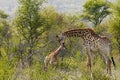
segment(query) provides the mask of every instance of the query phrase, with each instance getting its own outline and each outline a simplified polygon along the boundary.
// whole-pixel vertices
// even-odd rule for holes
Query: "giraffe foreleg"
[[[57,61],[58,63],[57,58],[58,57],[54,57],[52,60],[52,67],[56,69],[57,65]]]
[[[91,58],[88,54],[88,58],[87,65],[88,69],[90,72],[91,74],[92,70],[92,68],[91,70],[92,66]]]
[[[87,65],[89,73],[92,74],[92,62],[91,57],[91,53],[89,48],[87,48]]]
[[[46,72],[48,67],[49,61],[48,56],[46,56],[44,60],[44,69]]]
[[[53,62],[53,68],[56,69],[57,65],[57,61]]]

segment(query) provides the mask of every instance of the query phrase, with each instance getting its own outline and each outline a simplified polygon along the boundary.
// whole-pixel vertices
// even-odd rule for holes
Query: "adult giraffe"
[[[102,55],[104,62],[105,60],[107,70],[107,74],[108,72],[111,76],[111,62],[113,62],[114,67],[115,65],[113,57],[110,56],[111,48],[111,44],[110,40],[106,37],[102,37],[96,34],[93,30],[89,28],[84,28],[86,29],[76,29],[67,31],[58,36],[59,40],[63,42],[64,42],[65,38],[68,37],[80,37],[82,38],[84,43],[83,44],[86,49],[86,52],[88,59],[87,65],[90,72],[91,74],[92,72],[91,67],[92,67],[91,52],[92,51],[96,49],[98,49],[100,52],[101,57]]]

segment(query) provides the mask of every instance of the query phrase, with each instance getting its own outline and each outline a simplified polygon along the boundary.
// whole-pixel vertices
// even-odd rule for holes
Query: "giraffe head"
[[[63,44],[65,40],[65,37],[63,33],[59,35],[56,35],[57,39],[61,45],[62,42]]]
[[[61,45],[63,49],[67,49],[67,46],[66,48],[65,43],[62,43]]]
[[[65,45],[65,37],[62,33],[61,35],[56,35],[57,39],[60,44],[61,46],[62,44],[63,49],[67,49]]]

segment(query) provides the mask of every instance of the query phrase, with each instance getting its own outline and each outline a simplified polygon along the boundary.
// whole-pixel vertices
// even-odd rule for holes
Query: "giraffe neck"
[[[86,28],[88,29],[76,29],[67,31],[63,33],[64,36],[69,37],[81,37],[84,41],[85,42],[91,42],[95,40],[98,40],[99,38],[99,37],[92,29]]]
[[[70,30],[63,33],[65,35],[63,36],[70,37],[82,37],[83,35],[83,29],[76,29],[74,30]]]
[[[60,51],[62,48],[61,44],[54,52],[54,55],[58,55]]]

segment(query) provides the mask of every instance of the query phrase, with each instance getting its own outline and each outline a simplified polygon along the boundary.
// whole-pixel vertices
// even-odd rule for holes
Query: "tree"
[[[19,8],[17,12],[17,15],[14,22],[14,25],[17,27],[18,31],[22,37],[21,38],[22,41],[24,39],[25,40],[24,43],[26,43],[28,48],[27,49],[28,57],[27,55],[27,59],[29,66],[31,63],[31,56],[29,56],[34,54],[34,49],[36,44],[37,45],[39,39],[41,34],[43,33],[45,28],[42,26],[43,22],[41,21],[43,21],[39,13],[41,8],[40,7],[42,4],[44,0],[19,0],[19,4],[20,4]]]
[[[11,27],[8,21],[9,14],[8,16],[8,14],[1,10],[0,11],[0,74],[1,72],[0,77],[1,75],[0,79],[4,79],[8,80],[11,75],[11,73],[12,75],[14,70],[15,72],[13,65],[11,69],[10,66],[11,68],[11,64],[8,63],[10,63],[9,56],[12,51],[13,46],[11,45],[12,41],[11,43],[12,39],[12,34]],[[7,74],[8,77],[6,77]]]
[[[95,27],[101,23],[106,16],[110,14],[109,7],[110,9],[110,2],[109,2],[106,0],[87,0],[87,1],[83,6],[84,10],[83,8],[83,12],[82,16],[83,20],[88,20],[88,21],[93,23],[94,24],[94,28]]]
[[[109,32],[112,34],[113,38],[115,41],[112,42],[118,42],[116,43],[120,54],[120,4],[119,6],[120,1],[118,0],[111,6],[112,10],[112,14],[109,21],[108,26],[109,24]]]
[[[8,53],[8,52],[10,45],[9,47],[11,35],[10,26],[8,22],[7,23],[8,13],[7,15],[4,11],[0,10],[0,48],[2,45],[2,49],[3,47],[7,55]]]
[[[0,10],[0,18],[5,19],[8,17],[8,13],[7,15],[4,11]]]

